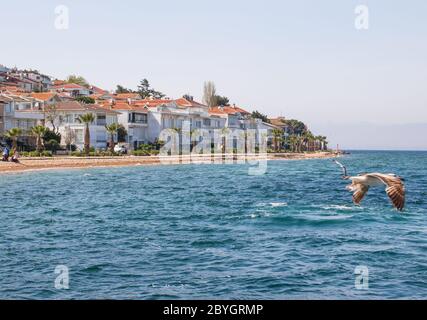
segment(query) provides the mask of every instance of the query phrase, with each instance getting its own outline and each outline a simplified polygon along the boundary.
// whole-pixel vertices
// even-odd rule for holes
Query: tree
[[[18,138],[22,135],[23,131],[21,128],[13,128],[5,132],[5,136],[11,139],[12,141],[12,147],[15,149],[17,149],[17,144]]]
[[[214,107],[216,104],[216,88],[214,82],[210,81],[208,81],[204,83],[203,96],[203,103],[205,104],[209,107]]]
[[[61,142],[61,134],[52,130],[51,130],[48,128],[46,128],[46,130],[44,133],[42,138],[43,138],[44,143],[48,142],[47,141],[53,140],[52,139],[57,141],[59,145]]]
[[[215,105],[220,106],[229,106],[230,104],[229,98],[228,98],[224,96],[215,95],[214,99],[215,103]]]
[[[306,131],[302,136],[303,143],[306,151],[313,151],[312,144],[314,140],[314,136],[313,135],[310,131]]]
[[[282,122],[286,125],[287,125],[290,134],[303,135],[307,130],[307,126],[302,122],[298,120],[290,119],[282,120]]]
[[[67,83],[72,83],[80,85],[85,87],[89,87],[89,84],[84,77],[80,76],[73,75],[69,75],[65,81]]]
[[[185,94],[184,93],[183,98],[189,101],[193,101],[194,99],[194,97],[189,94]]]
[[[52,139],[50,140],[46,143],[45,144],[46,149],[50,150],[54,154],[56,154],[56,152],[59,148],[60,145],[59,144],[56,139]]]
[[[85,96],[80,96],[82,97],[77,97],[75,100],[84,104],[95,104],[95,99],[91,97]]]
[[[49,105],[44,107],[44,111],[45,121],[46,121],[51,124],[53,131],[57,133],[58,132],[58,128],[56,126],[56,120],[59,119],[60,119],[57,107],[54,103],[53,105]]]
[[[105,126],[105,127],[107,131],[110,135],[110,141],[109,145],[111,153],[112,152],[114,152],[114,136],[117,132],[119,128],[119,125],[116,123],[112,123],[110,124]]]
[[[283,131],[280,129],[273,129],[272,134],[273,134],[274,150],[277,152],[279,149],[279,141],[280,141],[283,134]]]
[[[126,142],[126,138],[128,133],[124,126],[121,124],[118,125],[117,134],[118,138],[118,142]]]
[[[323,150],[326,150],[324,151],[328,150],[328,143],[327,138],[326,136],[322,136],[323,144]]]
[[[292,152],[297,152],[298,150],[298,145],[299,141],[298,136],[294,135],[290,135],[292,136],[289,136],[289,140],[290,150]]]
[[[43,148],[42,139],[47,130],[47,128],[41,125],[37,125],[31,128],[31,130],[32,136],[33,134],[36,138],[36,150],[37,152],[41,152]]]
[[[71,153],[72,149],[72,145],[75,143],[76,137],[76,135],[75,130],[71,129],[68,125],[65,129],[65,134],[64,141],[66,145],[66,146],[70,151]]]
[[[117,85],[115,92],[117,94],[128,93],[132,93],[132,90],[126,88],[120,85]]]
[[[152,98],[157,99],[161,99],[166,96],[162,93],[151,88],[148,80],[146,79],[144,79],[140,81],[140,85],[138,85],[138,92],[141,98],[143,99]]]
[[[92,113],[87,113],[83,115],[80,115],[77,120],[81,123],[84,123],[85,125],[84,145],[84,149],[86,156],[88,156],[90,151],[90,134],[89,125],[95,121],[95,115]]]
[[[270,119],[269,121],[268,116],[261,113],[257,111],[253,111],[252,114],[252,118],[259,119],[261,119],[263,122],[270,123]]]

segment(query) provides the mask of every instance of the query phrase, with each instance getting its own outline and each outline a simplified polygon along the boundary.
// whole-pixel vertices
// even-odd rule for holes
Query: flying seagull
[[[405,204],[405,192],[404,179],[394,174],[370,173],[366,173],[355,176],[348,176],[346,167],[338,161],[332,160],[342,168],[343,172],[342,178],[345,180],[351,180],[352,184],[348,185],[346,189],[353,193],[353,202],[358,206],[368,191],[370,187],[385,185],[386,189],[385,190],[393,205],[397,210],[402,211]]]

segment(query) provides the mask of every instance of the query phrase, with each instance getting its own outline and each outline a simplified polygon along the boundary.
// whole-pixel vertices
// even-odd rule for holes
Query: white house
[[[127,133],[126,142],[128,143],[128,147],[132,150],[138,149],[141,144],[149,143],[148,130],[148,108],[140,105],[139,106],[123,101],[118,101],[114,102],[110,101],[104,101],[99,104],[108,110],[112,110],[118,112],[117,118],[119,123],[126,129]]]
[[[84,114],[91,113],[95,115],[95,121],[89,125],[90,139],[90,145],[98,149],[106,149],[109,137],[105,127],[107,125],[118,122],[118,117],[119,113],[113,110],[109,110],[98,105],[89,105],[81,104],[76,101],[64,101],[66,102],[61,102],[56,105],[56,111],[57,115],[54,121],[54,124],[61,134],[62,139],[61,144],[66,145],[67,136],[69,136],[71,132],[74,137],[72,144],[75,144],[79,150],[83,150],[84,146],[84,134],[85,124],[78,121],[79,116]],[[47,127],[52,127],[52,123],[46,123]]]
[[[200,129],[206,129],[211,131],[214,129],[222,129],[225,125],[225,119],[209,113],[209,109],[207,106],[197,102],[182,98],[175,100],[167,100],[154,102],[148,101],[143,102],[149,110],[148,115],[148,129],[150,141],[153,141],[159,137],[161,131],[165,129],[182,129],[185,122],[189,123],[189,130]]]
[[[53,86],[52,89],[53,90],[57,92],[65,92],[69,94],[72,97],[88,96],[92,94],[94,92],[88,88],[85,87],[77,84],[71,83],[62,83]]]
[[[39,106],[37,106],[32,98],[8,94],[0,94],[0,101],[1,105],[0,112],[0,135],[4,135],[4,132],[13,128],[22,128],[23,134],[20,140],[25,143],[29,143],[32,138],[30,134],[30,129],[34,126],[43,122],[44,116]]]

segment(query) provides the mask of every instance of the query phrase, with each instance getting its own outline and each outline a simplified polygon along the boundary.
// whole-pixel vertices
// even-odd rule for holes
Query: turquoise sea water
[[[266,175],[248,176],[248,165],[198,165],[135,167],[25,173],[0,176],[1,199],[0,226],[0,298],[49,299],[206,299],[333,299],[427,298],[427,152],[356,152],[341,159],[348,167],[351,174],[373,171],[397,173],[407,179],[407,207],[402,215],[392,208],[383,189],[371,190],[360,208],[351,203],[351,194],[344,189],[347,182],[340,179],[341,171],[329,160],[287,161],[270,161]],[[56,265],[66,265],[69,269],[69,290],[59,290],[54,287]],[[355,289],[356,266],[366,266],[369,271],[369,289],[361,290]]]

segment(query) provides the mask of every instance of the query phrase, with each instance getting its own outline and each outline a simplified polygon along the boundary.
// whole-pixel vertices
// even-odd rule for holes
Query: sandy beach
[[[179,164],[202,163],[228,163],[248,161],[267,160],[295,160],[310,159],[329,158],[336,157],[336,154],[331,152],[318,152],[314,153],[291,153],[269,154],[267,156],[255,155],[215,155],[215,157],[207,156],[196,156],[166,157],[155,156],[145,157],[130,156],[112,157],[92,157],[88,158],[82,157],[76,157],[60,156],[44,158],[21,158],[19,164],[8,162],[0,162],[0,173],[9,173],[29,171],[37,171],[57,169],[91,168],[112,167],[150,165],[168,165]]]

